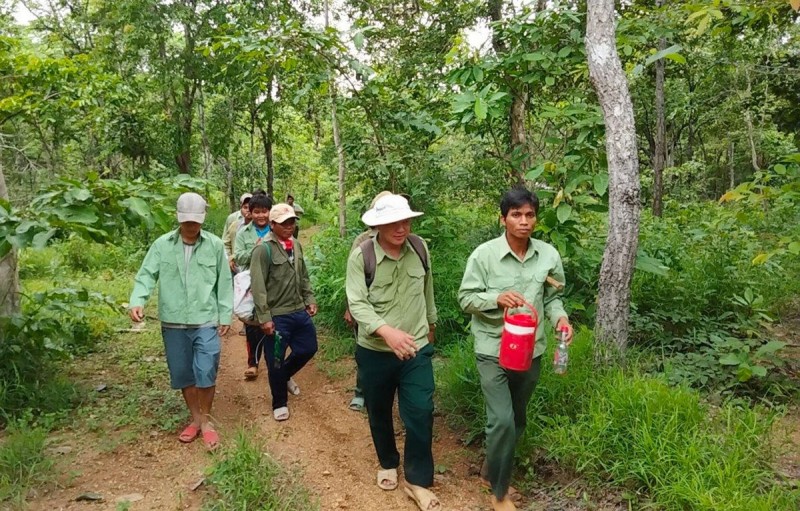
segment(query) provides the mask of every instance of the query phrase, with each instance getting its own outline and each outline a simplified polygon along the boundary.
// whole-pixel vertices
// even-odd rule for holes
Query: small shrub
[[[47,435],[45,430],[21,424],[16,424],[6,430],[4,437],[0,441],[0,503],[9,502],[16,507],[23,507],[28,489],[35,486],[51,482],[52,478],[53,461],[45,455],[45,450]]]
[[[296,480],[295,476],[283,470],[266,452],[265,446],[254,440],[257,436],[252,432],[240,430],[232,443],[226,444],[217,460],[208,472],[208,482],[214,498],[203,507],[209,511],[243,510],[284,511],[319,509],[318,504],[314,502],[307,491]]]

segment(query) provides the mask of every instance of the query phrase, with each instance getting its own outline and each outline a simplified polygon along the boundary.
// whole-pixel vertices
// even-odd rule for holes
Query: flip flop
[[[245,379],[250,380],[255,379],[258,375],[258,367],[252,366],[250,367],[249,367],[244,371],[244,375]]]
[[[350,410],[358,412],[362,411],[364,407],[365,402],[363,396],[354,396],[348,405]]]
[[[294,396],[300,395],[300,388],[295,381],[291,378],[287,381],[287,389],[291,394],[296,395]]]
[[[492,506],[494,511],[516,511],[518,509],[510,497],[508,497],[502,500],[498,500],[493,494],[492,499]]]
[[[283,406],[273,410],[273,415],[275,420],[280,422],[281,421],[285,421],[289,419],[289,411],[288,407]]]
[[[195,424],[190,424],[179,434],[178,438],[180,442],[185,443],[189,443],[193,441],[197,438],[200,433],[200,428],[194,425]]]
[[[435,494],[426,488],[405,483],[403,488],[405,493],[413,500],[421,511],[443,511],[443,507]]]
[[[202,432],[203,441],[208,451],[213,451],[219,447],[220,438],[218,433],[214,430],[208,430]]]
[[[398,484],[398,475],[396,469],[386,469],[384,470],[379,470],[377,473],[377,484],[380,489],[387,491],[391,491],[397,488]]]

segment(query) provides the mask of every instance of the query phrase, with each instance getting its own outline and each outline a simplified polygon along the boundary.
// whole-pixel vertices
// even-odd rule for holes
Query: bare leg
[[[198,407],[201,417],[200,426],[202,431],[214,431],[214,428],[210,421],[213,402],[215,391],[215,386],[205,388],[197,388],[198,402]]]
[[[182,389],[183,397],[192,416],[192,425],[201,428],[203,421],[203,412],[202,414],[199,398],[198,388],[193,385]]]

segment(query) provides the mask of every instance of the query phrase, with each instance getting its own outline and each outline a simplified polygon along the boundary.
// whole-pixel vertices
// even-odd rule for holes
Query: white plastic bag
[[[234,277],[234,291],[233,310],[236,317],[246,324],[258,324],[253,318],[254,306],[254,302],[251,290],[251,277],[249,269],[238,273]]]

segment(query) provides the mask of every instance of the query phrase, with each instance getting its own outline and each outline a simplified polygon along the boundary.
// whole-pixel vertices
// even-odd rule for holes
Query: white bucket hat
[[[196,193],[189,192],[183,194],[178,198],[177,205],[177,218],[179,223],[190,222],[203,223],[206,215],[207,204],[203,197]]]
[[[390,194],[378,199],[373,207],[366,212],[361,218],[366,225],[372,227],[388,224],[416,217],[423,215],[423,213],[412,211],[406,199],[400,195]]]

